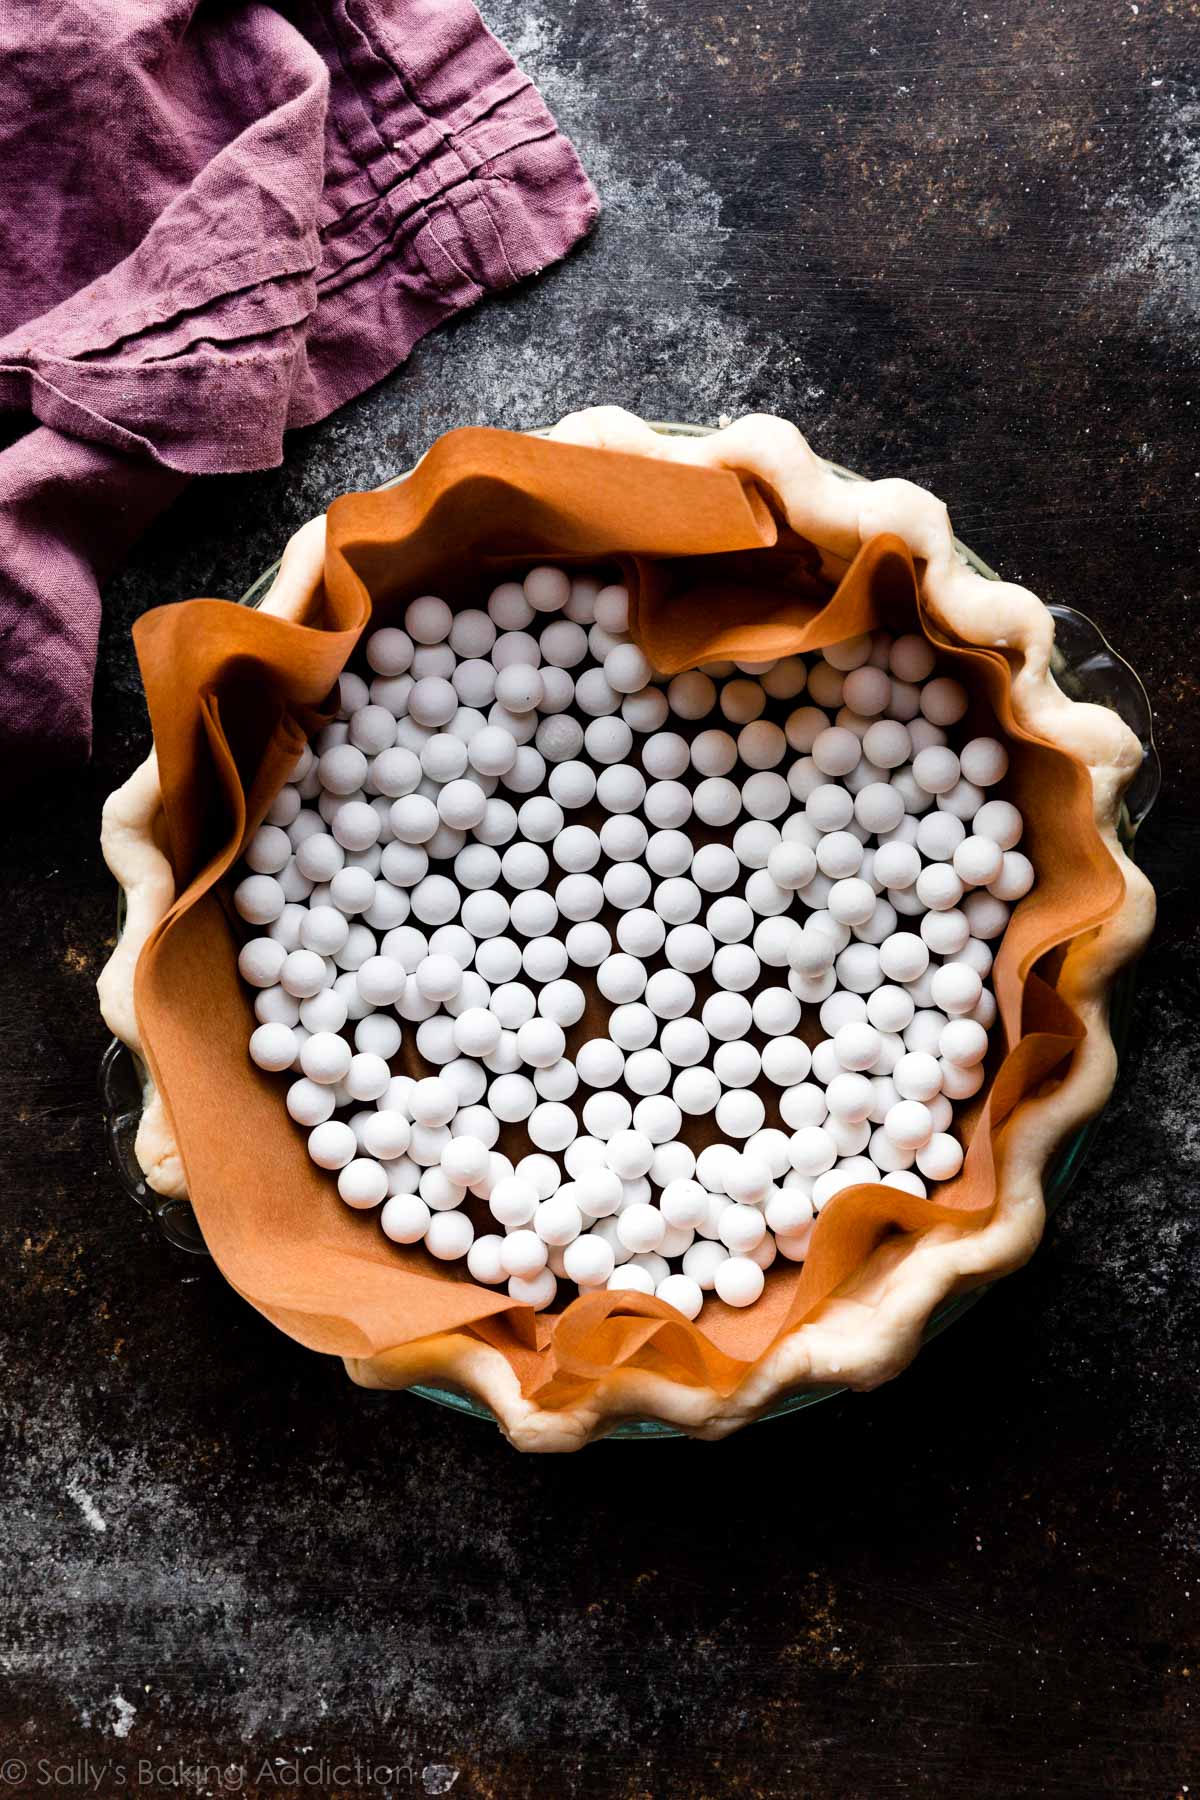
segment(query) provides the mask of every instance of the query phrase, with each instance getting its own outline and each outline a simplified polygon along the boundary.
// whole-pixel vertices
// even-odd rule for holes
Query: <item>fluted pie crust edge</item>
[[[951,635],[983,647],[1003,647],[1013,664],[1012,703],[1019,724],[1075,755],[1091,772],[1096,827],[1124,880],[1124,903],[1103,925],[1070,941],[1056,985],[1086,1032],[1066,1075],[1051,1093],[1024,1099],[1007,1122],[995,1210],[987,1225],[937,1225],[920,1236],[886,1240],[847,1283],[777,1345],[728,1397],[630,1368],[617,1370],[574,1406],[549,1411],[524,1394],[506,1357],[463,1331],[439,1334],[345,1365],[354,1382],[377,1389],[432,1384],[471,1395],[488,1407],[516,1448],[543,1451],[573,1450],[630,1418],[659,1420],[701,1439],[725,1437],[799,1390],[831,1385],[868,1391],[910,1363],[931,1317],[950,1297],[1020,1267],[1033,1252],[1044,1228],[1043,1180],[1049,1160],[1063,1139],[1105,1104],[1116,1076],[1116,1057],[1108,1026],[1108,998],[1115,975],[1142,947],[1154,923],[1154,890],[1124,852],[1117,830],[1122,794],[1141,764],[1142,749],[1134,733],[1109,709],[1068,699],[1051,672],[1054,621],[1039,598],[1019,586],[983,578],[966,564],[954,545],[947,508],[930,493],[904,480],[847,481],[817,457],[793,425],[766,415],[750,416],[702,437],[664,435],[618,407],[598,407],[566,417],[546,435],[555,440],[740,471],[762,482],[792,529],[821,548],[831,573],[841,573],[865,541],[883,531],[899,535],[914,554],[923,604]],[[140,1053],[133,999],[133,972],[145,941],[174,900],[174,880],[164,852],[158,770],[153,752],[104,806],[101,842],[106,861],[125,894],[125,920],[119,942],[98,983],[101,1010],[114,1035]],[[323,574],[325,523],[322,515],[292,536],[262,611],[296,618]],[[134,1152],[150,1186],[166,1196],[186,1194],[181,1162],[161,1098],[148,1083]]]

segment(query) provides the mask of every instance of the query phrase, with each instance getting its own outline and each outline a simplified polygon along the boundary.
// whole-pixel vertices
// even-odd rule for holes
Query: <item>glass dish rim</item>
[[[187,1199],[160,1196],[148,1187],[131,1149],[141,1108],[133,1093],[144,1089],[146,1075],[135,1055],[114,1037],[102,1057],[98,1076],[110,1161],[125,1193],[153,1219],[168,1244],[191,1255],[209,1255]],[[1114,707],[1137,734],[1143,746],[1143,768],[1132,787],[1142,781],[1142,792],[1134,809],[1123,808],[1121,837],[1131,855],[1136,832],[1154,804],[1161,778],[1149,698],[1138,674],[1108,642],[1097,623],[1076,608],[1052,604],[1047,607],[1056,621],[1092,638],[1095,646],[1092,660],[1117,670],[1129,709]],[[1079,1127],[1058,1150],[1044,1185],[1048,1218],[1063,1203],[1085,1160],[1099,1126],[1102,1112]],[[1110,1003],[1110,1029],[1119,1058],[1127,1036],[1134,989],[1133,965],[1126,965],[1114,983]],[[493,1413],[472,1397],[447,1388],[418,1383],[407,1391],[465,1416],[496,1426]],[[988,1291],[988,1283],[953,1297],[933,1314],[922,1336],[922,1347],[951,1326]],[[660,1420],[622,1419],[602,1441],[643,1441],[684,1437],[688,1434]],[[778,1401],[753,1423],[785,1417],[849,1391],[844,1385],[805,1389]],[[261,606],[280,569],[278,558],[239,597],[237,605]],[[708,436],[719,427],[653,420],[650,427],[665,436]],[[985,580],[1002,579],[977,553],[955,536],[957,554]],[[841,480],[864,481],[869,477],[822,457],[821,463]],[[1054,674],[1070,682],[1074,673],[1056,645]],[[379,485],[378,492],[396,486],[413,472],[408,468]],[[545,436],[549,427],[539,427],[527,434]]]

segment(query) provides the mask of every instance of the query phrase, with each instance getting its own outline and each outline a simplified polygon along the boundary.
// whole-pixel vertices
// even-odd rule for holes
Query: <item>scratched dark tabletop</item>
[[[538,8],[490,0],[486,10],[578,143],[607,207],[596,236],[565,265],[427,341],[392,380],[290,445],[283,469],[195,487],[145,542],[107,597],[92,767],[7,807],[0,1087],[6,1313],[0,1651],[0,1778],[13,1790],[222,1790],[588,1796],[1167,1796],[1200,1791],[1198,1498],[1197,843],[1196,521],[1200,466],[1200,8],[1186,0],[902,0],[842,7],[817,0],[635,0]],[[195,594],[238,595],[298,525],[344,489],[373,485],[461,423],[530,426],[597,399],[680,420],[772,409],[798,422],[823,453],[866,472],[912,476],[947,499],[960,535],[1006,575],[1092,614],[1142,674],[1153,700],[1167,784],[1139,851],[1160,892],[1160,928],[1142,966],[1133,1039],[1088,1168],[1030,1267],[999,1286],[892,1386],[754,1429],[722,1445],[608,1443],[566,1459],[519,1458],[494,1431],[411,1397],[366,1394],[248,1310],[210,1269],[180,1263],[119,1193],[106,1165],[93,1089],[103,1032],[92,987],[113,940],[113,893],[96,846],[100,802],[146,752],[147,732],[128,628],[147,606]]]

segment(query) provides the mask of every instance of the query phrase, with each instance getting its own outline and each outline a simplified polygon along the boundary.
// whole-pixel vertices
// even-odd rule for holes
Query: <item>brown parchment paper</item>
[[[851,1276],[885,1237],[949,1223],[968,1228],[991,1218],[1007,1120],[1021,1099],[1062,1075],[1083,1028],[1053,986],[1064,943],[1115,913],[1124,884],[1093,823],[1091,778],[1082,763],[1017,726],[1007,656],[950,641],[923,616],[912,558],[900,538],[882,534],[865,545],[836,587],[821,579],[817,550],[778,525],[767,498],[739,475],[493,431],[465,430],[441,438],[408,480],[385,492],[343,497],[330,508],[324,580],[302,622],[286,622],[223,601],[198,600],[148,613],[134,628],[157,750],[177,901],[142,951],[134,992],[147,1059],[172,1121],[193,1205],[211,1253],[234,1288],[291,1336],[320,1351],[362,1358],[447,1330],[465,1330],[501,1350],[542,1407],[568,1404],[622,1364],[729,1394],[753,1364]],[[543,1315],[471,1280],[463,1265],[443,1265],[383,1238],[376,1215],[345,1208],[327,1174],[315,1168],[283,1105],[287,1079],[255,1070],[244,1049],[255,1018],[235,965],[242,929],[225,902],[222,883],[311,731],[330,714],[330,690],[365,626],[390,622],[417,593],[437,591],[454,604],[480,604],[496,578],[543,560],[617,565],[632,590],[632,632],[664,674],[718,658],[756,659],[815,649],[873,627],[925,630],[971,695],[970,728],[1005,733],[1012,761],[1004,790],[1022,810],[1038,885],[1014,911],[993,971],[1000,1023],[984,1088],[958,1120],[968,1149],[961,1174],[926,1201],[879,1184],[841,1193],[820,1214],[804,1264],[774,1263],[761,1302],[743,1312],[711,1298],[697,1326],[648,1295],[596,1292]],[[568,1049],[604,1029],[608,1005],[596,994]],[[718,1136],[712,1119],[686,1122],[693,1148]],[[521,1127],[507,1128],[500,1145],[515,1157],[529,1149]],[[422,1072],[409,1041],[397,1063]]]

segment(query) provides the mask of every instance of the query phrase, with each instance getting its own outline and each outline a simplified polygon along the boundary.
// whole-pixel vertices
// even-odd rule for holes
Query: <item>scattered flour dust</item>
[[[106,1728],[116,1738],[123,1739],[128,1736],[136,1715],[136,1708],[131,1704],[118,1692],[114,1692],[108,1703],[112,1710],[113,1715]]]
[[[441,1764],[430,1764],[423,1768],[421,1774],[422,1784],[426,1794],[433,1796],[445,1795],[451,1790],[458,1778],[458,1771],[449,1765]]]
[[[91,1495],[75,1480],[69,1480],[66,1485],[66,1492],[79,1508],[86,1523],[97,1533],[107,1532],[107,1524]]]
[[[1105,286],[1135,282],[1140,290],[1142,318],[1164,326],[1193,326],[1200,317],[1200,101],[1174,102],[1134,180],[1108,204],[1122,218],[1124,249],[1101,277]]]
[[[809,380],[793,329],[777,333],[749,325],[725,299],[737,286],[734,233],[722,218],[723,194],[669,151],[636,154],[613,107],[620,102],[587,78],[552,11],[531,11],[519,0],[484,0],[485,20],[538,87],[579,154],[600,195],[602,213],[594,239],[555,271],[552,283],[526,285],[515,308],[490,309],[485,322],[469,318],[428,340],[418,352],[418,363],[453,356],[458,423],[547,424],[564,411],[603,400],[623,404],[647,417],[696,419],[713,424],[722,409],[736,415],[776,402],[803,406],[796,422],[811,429],[824,389]],[[653,21],[631,0],[623,49],[631,93],[654,92],[659,48]],[[631,342],[639,347],[634,364],[628,355]]]

